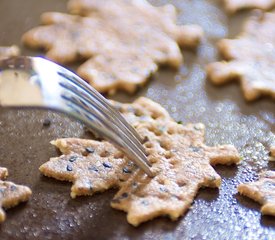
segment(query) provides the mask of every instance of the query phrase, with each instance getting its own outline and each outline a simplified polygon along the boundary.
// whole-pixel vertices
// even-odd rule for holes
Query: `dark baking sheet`
[[[275,239],[275,218],[266,216],[262,217],[260,213],[260,205],[235,193],[238,183],[256,179],[257,173],[263,169],[275,169],[275,163],[268,163],[268,147],[275,142],[275,103],[267,99],[262,99],[254,103],[245,103],[238,84],[231,84],[217,88],[205,80],[204,65],[218,58],[214,44],[218,39],[227,36],[233,36],[240,31],[240,25],[249,13],[241,13],[229,19],[222,9],[220,1],[184,0],[168,1],[173,3],[180,9],[179,21],[183,23],[198,23],[204,28],[207,38],[197,52],[184,51],[185,63],[178,73],[168,69],[163,69],[149,82],[147,86],[132,97],[121,93],[114,98],[128,103],[138,96],[145,95],[164,105],[175,119],[185,122],[202,122],[207,126],[206,141],[209,145],[231,143],[238,148],[244,160],[239,166],[226,167],[222,166],[215,167],[223,179],[221,190],[213,189],[204,189],[200,191],[192,207],[184,216],[174,223],[165,218],[159,218],[135,228],[127,223],[125,213],[113,209],[108,205],[115,192],[113,190],[90,197],[82,197],[72,200],[69,195],[71,184],[58,181],[41,176],[37,168],[52,156],[59,155],[49,143],[50,140],[60,137],[91,137],[84,130],[82,125],[64,116],[49,112],[0,109],[0,165],[8,168],[10,173],[9,180],[30,186],[34,193],[29,202],[7,211],[7,219],[0,227],[0,239],[163,239]],[[20,36],[27,30],[39,24],[39,15],[45,11],[65,11],[66,0],[46,0],[42,1],[32,0],[0,0],[0,45],[20,44]],[[42,54],[22,47],[23,54],[36,55]],[[51,126],[43,127],[43,121],[47,118],[51,119]],[[161,4],[167,1],[154,1],[155,4]]]

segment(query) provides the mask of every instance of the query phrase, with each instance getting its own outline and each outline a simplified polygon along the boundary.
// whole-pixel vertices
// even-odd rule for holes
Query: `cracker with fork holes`
[[[199,44],[203,34],[202,30],[199,26],[193,25],[180,26],[176,24],[176,13],[175,9],[172,5],[168,5],[161,7],[155,7],[145,1],[135,0],[130,0],[126,1],[120,0],[104,1],[93,0],[89,1],[69,1],[69,7],[71,12],[84,15],[84,16],[65,14],[54,12],[44,13],[41,18],[43,25],[33,29],[23,35],[23,42],[30,47],[35,48],[45,48],[47,51],[46,57],[62,64],[87,59],[87,61],[78,68],[77,73],[87,81],[100,92],[114,93],[119,89],[127,92],[132,93],[140,86],[144,85],[149,77],[158,70],[158,65],[163,64],[178,68],[182,62],[182,55],[179,46],[194,48]]]
[[[18,56],[20,54],[20,50],[17,46],[13,45],[13,46],[6,47],[2,46],[0,46],[0,59],[3,58],[7,57],[11,57]]]
[[[268,10],[275,6],[275,0],[224,0],[226,11],[232,14],[235,13],[240,10],[247,9],[255,9]]]
[[[152,164],[152,168],[156,175],[154,178],[149,178],[139,169],[132,174],[126,182],[121,185],[120,189],[111,202],[111,207],[127,212],[127,219],[130,224],[137,226],[141,223],[160,216],[168,216],[173,220],[177,219],[186,212],[191,205],[200,187],[219,187],[221,183],[221,179],[211,165],[220,164],[231,164],[239,162],[239,158],[237,150],[232,145],[226,145],[213,147],[209,147],[204,144],[204,124],[190,124],[184,125],[178,124],[172,121],[165,123],[157,122],[152,122],[142,123],[135,128],[142,137],[147,137],[148,141],[144,145],[148,154],[148,160]]]
[[[112,145],[105,141],[101,142],[92,140],[79,139],[75,139],[58,139],[51,142],[54,145],[61,151],[63,155],[57,158],[53,158],[48,162],[44,164],[40,167],[40,171],[45,175],[51,177],[61,180],[71,181],[74,182],[71,193],[73,198],[79,195],[91,195],[95,192],[99,191],[103,191],[112,187],[118,187],[119,183],[126,180],[135,167],[132,163],[127,160],[125,156]],[[141,97],[131,104],[123,104],[115,101],[111,101],[112,105],[123,114],[129,122],[134,126],[142,122],[147,122],[154,121],[157,119],[161,121],[170,121],[170,117],[167,111],[158,104],[147,98]]]
[[[207,66],[207,70],[208,78],[215,84],[219,85],[236,80],[240,82],[245,99],[249,101],[255,100],[262,96],[269,96],[275,101],[275,30],[274,26],[275,22],[275,13],[264,13],[257,11],[247,22],[242,33],[235,39],[223,39],[217,44],[221,53],[227,61],[218,62],[212,63]]]
[[[44,175],[59,179],[73,182],[71,193],[72,198],[78,195],[91,195],[96,192],[100,192],[112,187],[120,188],[111,203],[111,207],[128,212],[127,219],[130,224],[137,226],[141,223],[159,216],[167,215],[174,221],[185,213],[192,203],[200,187],[220,187],[221,179],[211,165],[220,164],[237,164],[240,160],[237,150],[231,145],[209,147],[204,144],[204,124],[190,124],[184,125],[174,122],[170,117],[166,116],[166,111],[159,105],[146,98],[142,98],[130,105],[118,104],[124,116],[133,119],[133,114],[137,114],[136,118],[132,123],[144,141],[144,146],[148,155],[148,160],[152,165],[152,170],[155,174],[155,178],[150,178],[141,170],[136,167],[124,154],[107,142],[81,139],[59,139],[53,142],[63,152],[60,157],[50,159],[39,168]],[[144,105],[145,111],[137,112],[131,108],[138,109],[139,102]],[[141,118],[143,113],[149,117],[147,121]],[[152,109],[155,113],[159,107],[157,115],[153,118]],[[148,102],[149,107],[146,109],[144,102]],[[130,108],[130,113],[125,110]]]
[[[100,141],[70,138],[65,139],[58,139],[51,142],[54,145],[63,153],[60,157],[52,158],[47,162],[42,165],[39,169],[45,176],[52,177],[61,180],[73,182],[73,185],[71,189],[71,197],[74,198],[77,196],[86,195],[91,195],[97,192],[102,192],[110,188],[114,188],[118,187],[120,183],[126,180],[131,172],[136,169],[135,165],[128,161],[122,152],[117,149],[111,144],[105,141],[100,142]]]
[[[21,202],[23,202],[27,201],[32,193],[30,189],[27,187],[22,185],[18,185],[8,181],[3,180],[8,176],[8,170],[5,168],[0,167],[0,223],[6,220],[6,215],[3,209],[1,208],[9,208],[13,207],[17,205]]]
[[[263,205],[261,209],[262,214],[267,215],[271,215],[275,216],[275,171],[267,171],[260,174],[259,179],[257,182],[244,183],[239,185],[238,188],[238,192],[242,195],[246,196],[256,201],[262,205]]]

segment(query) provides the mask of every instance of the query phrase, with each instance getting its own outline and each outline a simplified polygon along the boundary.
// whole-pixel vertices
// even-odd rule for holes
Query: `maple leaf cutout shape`
[[[154,7],[145,1],[139,1],[135,0],[129,1],[114,0],[101,3],[98,1],[90,1],[94,7],[84,11],[87,16],[79,16],[54,12],[45,13],[40,17],[44,26],[40,26],[32,29],[23,35],[22,39],[25,44],[33,48],[45,48],[47,51],[46,57],[62,64],[73,62],[84,59],[89,59],[77,69],[77,73],[87,81],[100,92],[114,93],[119,89],[132,93],[140,86],[144,85],[149,77],[158,70],[158,65],[163,64],[178,68],[183,60],[179,45],[193,48],[198,45],[202,37],[203,33],[201,28],[195,25],[180,26],[176,25],[176,12],[174,7],[170,5],[165,7]]]
[[[200,187],[220,187],[221,179],[211,165],[220,164],[229,164],[238,163],[240,159],[237,150],[231,145],[209,147],[204,144],[204,124],[193,124],[183,125],[166,118],[159,121],[151,118],[147,121],[134,121],[135,128],[143,139],[148,156],[148,160],[152,165],[152,171],[157,175],[153,178],[149,177],[132,163],[123,153],[107,142],[81,139],[59,139],[53,142],[61,151],[64,155],[51,159],[40,167],[40,171],[45,175],[59,179],[73,182],[71,193],[72,198],[81,195],[90,195],[111,188],[120,188],[111,203],[112,207],[128,212],[127,218],[128,222],[135,226],[143,222],[162,215],[167,215],[174,220],[183,214],[190,206]],[[128,104],[126,108],[132,114],[136,113],[142,119],[141,113],[133,111]],[[142,111],[148,115],[152,114],[150,108]],[[147,100],[143,98],[138,100],[143,103]],[[138,109],[136,101],[134,109]]]
[[[6,215],[3,209],[4,208],[9,208],[13,207],[17,205],[21,202],[23,202],[27,201],[32,193],[30,189],[27,187],[22,185],[18,185],[8,181],[3,180],[8,176],[8,171],[6,168],[0,167],[0,223],[6,220]]]
[[[262,214],[267,215],[271,215],[275,216],[275,171],[267,171],[260,174],[260,177],[258,181],[254,182],[240,184],[238,187],[238,192],[243,195],[248,197],[258,202],[262,205],[263,205],[261,209]]]
[[[274,25],[275,23],[275,13],[263,13],[257,12],[257,14],[251,17],[247,22],[242,33],[235,39],[223,39],[217,44],[221,53],[227,61],[212,63],[207,66],[207,70],[208,78],[214,83],[219,85],[227,82],[236,80],[240,81],[245,100],[252,101],[262,96],[269,96],[275,100],[275,31]]]

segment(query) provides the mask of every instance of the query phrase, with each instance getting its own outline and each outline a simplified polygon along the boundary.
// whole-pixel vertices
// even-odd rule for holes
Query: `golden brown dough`
[[[243,195],[248,197],[258,202],[262,205],[263,205],[261,209],[262,214],[267,215],[271,215],[275,216],[275,172],[273,171],[267,171],[260,174],[260,179],[256,182],[247,183],[241,184],[238,187],[238,192]]]
[[[275,30],[274,26],[275,22],[275,13],[263,13],[258,11],[255,15],[250,18],[247,22],[242,33],[235,39],[224,39],[219,42],[218,45],[220,52],[226,60],[226,61],[212,63],[208,65],[206,69],[209,80],[215,84],[220,85],[232,81],[240,81],[241,87],[246,100],[251,101],[255,100],[262,96],[268,96],[275,100]]]
[[[44,47],[47,51],[46,57],[63,64],[83,59],[88,60],[77,69],[78,74],[86,80],[94,87],[101,92],[115,93],[119,89],[132,93],[140,86],[144,85],[149,77],[158,70],[158,65],[168,65],[172,67],[178,68],[182,62],[183,58],[179,46],[193,48],[199,44],[203,34],[202,29],[195,25],[180,26],[176,24],[176,13],[175,8],[171,5],[166,5],[162,7],[155,7],[145,1],[135,0],[130,0],[126,1],[120,0],[104,1],[91,0],[87,1],[69,1],[69,8],[70,12],[84,16],[80,16],[51,12],[42,14],[41,21],[45,25],[32,29],[23,35],[23,42],[27,45],[33,48],[37,48]]]
[[[8,181],[4,181],[4,180],[8,175],[8,170],[5,168],[0,167],[0,223],[4,221],[6,217],[6,215],[3,209],[4,208],[9,208],[13,207],[17,205],[21,202],[23,202],[27,201],[32,193],[30,189],[27,187],[22,185],[18,185]]]
[[[220,164],[230,164],[239,162],[239,158],[237,150],[233,146],[228,145],[213,147],[209,147],[204,144],[204,126],[201,124],[192,124],[182,125],[171,121],[165,124],[157,122],[152,122],[140,124],[136,129],[142,137],[146,136],[149,140],[144,144],[148,153],[148,160],[152,163],[152,168],[156,175],[153,179],[147,176],[140,170],[135,171],[126,182],[121,184],[120,189],[111,202],[111,207],[127,212],[127,219],[130,224],[137,226],[141,223],[160,216],[169,216],[170,219],[175,220],[184,214],[191,205],[198,191],[202,187],[219,187],[221,183],[221,179],[211,165]]]
[[[220,164],[237,164],[240,160],[237,150],[231,145],[209,147],[204,144],[204,124],[190,124],[184,125],[174,122],[160,105],[146,98],[140,98],[132,104],[113,103],[137,130],[143,140],[148,155],[148,159],[156,176],[152,179],[134,165],[124,154],[107,142],[81,139],[59,139],[53,142],[63,154],[59,157],[51,159],[40,167],[40,171],[45,175],[59,179],[73,182],[71,193],[72,198],[81,195],[91,195],[114,187],[119,189],[111,203],[112,207],[128,212],[127,219],[129,223],[135,226],[156,217],[166,215],[175,220],[186,212],[201,187],[220,187],[221,179],[211,165]]]

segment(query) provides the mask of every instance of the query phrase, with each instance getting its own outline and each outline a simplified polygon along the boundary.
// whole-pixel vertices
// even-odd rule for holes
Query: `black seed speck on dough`
[[[168,192],[167,188],[166,188],[162,186],[160,186],[159,190],[160,188],[160,191],[164,192]]]
[[[123,167],[123,173],[129,174],[133,172],[132,171],[125,167],[124,169]]]
[[[117,198],[113,199],[112,202],[115,203],[120,203],[121,200],[127,198],[129,196],[128,193],[125,192]]]
[[[88,147],[84,149],[86,150],[86,152],[90,153],[94,153],[95,151],[92,147]]]
[[[71,165],[67,165],[66,171],[67,170],[68,171],[72,171],[73,170]]]
[[[90,166],[88,169],[91,171],[99,172],[99,170],[94,166]]]
[[[103,166],[106,168],[112,168],[112,165],[111,164],[107,162],[103,162]]]
[[[122,198],[127,198],[128,196],[128,192],[127,194],[126,192],[122,194],[121,197]]]
[[[69,159],[70,162],[75,162],[77,160],[77,156],[71,156]]]

